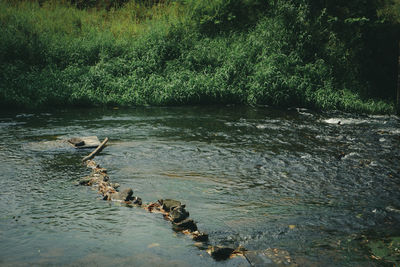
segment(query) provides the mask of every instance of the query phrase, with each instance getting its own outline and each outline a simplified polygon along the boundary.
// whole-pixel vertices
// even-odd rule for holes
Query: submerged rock
[[[174,207],[183,206],[184,208],[184,205],[181,205],[181,202],[176,200],[170,199],[160,199],[162,200],[158,200],[163,210],[170,212]]]
[[[186,219],[182,221],[177,223],[173,223],[173,228],[175,231],[179,231],[188,230],[191,232],[193,232],[197,230],[197,226],[195,222],[191,219]]]
[[[244,251],[244,255],[248,261],[252,266],[280,266],[297,267],[298,265],[290,256],[289,252],[281,249],[273,248],[268,248],[270,249],[255,251]]]
[[[246,253],[245,256],[249,263],[253,266],[276,266],[276,264],[271,260],[273,259],[268,258],[265,254],[254,251],[250,251]]]
[[[173,222],[177,223],[189,217],[189,212],[186,211],[184,207],[185,206],[179,206],[177,207],[173,207],[171,212],[169,214],[170,217]]]
[[[228,247],[216,246],[212,246],[209,250],[210,255],[217,261],[224,260],[228,259],[232,254],[234,251],[234,249]]]
[[[92,178],[88,177],[87,177],[80,179],[78,183],[80,184],[78,185],[82,185],[89,186],[91,184]]]

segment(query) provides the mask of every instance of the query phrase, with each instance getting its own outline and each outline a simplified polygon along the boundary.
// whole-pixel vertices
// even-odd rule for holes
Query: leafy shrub
[[[396,71],[397,41],[399,20],[378,2],[365,6],[363,1],[327,3],[313,0],[288,1],[278,0],[240,0],[194,1],[190,0],[168,1],[76,1],[60,3],[56,1],[0,1],[0,103],[4,106],[36,107],[55,105],[173,105],[218,103],[263,104],[279,106],[301,105],[318,109],[337,109],[360,112],[393,112],[393,104],[387,103],[387,99],[393,99]],[[114,3],[111,8],[104,5]]]

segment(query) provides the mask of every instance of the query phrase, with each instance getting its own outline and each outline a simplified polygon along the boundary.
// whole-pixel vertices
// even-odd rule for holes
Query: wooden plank
[[[84,145],[78,146],[75,145],[70,143],[73,147],[78,149],[87,148],[95,148],[99,146],[100,144],[100,142],[97,136],[89,136],[85,137],[80,137],[76,139],[82,139],[80,140],[84,141]]]
[[[90,160],[90,159],[94,158],[97,154],[101,152],[101,151],[104,147],[108,141],[109,140],[107,136],[103,141],[93,152],[88,155],[89,156],[84,157],[82,161]]]

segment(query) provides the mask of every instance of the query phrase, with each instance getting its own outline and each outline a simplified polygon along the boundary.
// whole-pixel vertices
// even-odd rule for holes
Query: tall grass
[[[379,113],[393,113],[393,105],[378,99],[374,100],[365,97],[360,90],[365,83],[347,73],[345,69],[352,69],[351,58],[344,54],[346,47],[342,40],[331,32],[314,34],[316,23],[312,22],[311,9],[306,4],[300,5],[287,1],[236,1],[232,0],[204,1],[161,1],[157,3],[130,1],[121,8],[101,9],[95,7],[79,9],[70,4],[53,1],[44,2],[41,6],[36,1],[12,3],[0,0],[0,105],[5,106],[38,107],[52,105],[179,105],[216,103],[265,104],[277,106],[288,106],[299,105],[320,109],[340,109],[348,111]]]

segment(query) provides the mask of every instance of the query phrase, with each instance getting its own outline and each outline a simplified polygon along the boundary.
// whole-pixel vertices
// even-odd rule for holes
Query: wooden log
[[[99,153],[100,153],[108,141],[109,140],[107,136],[103,141],[93,152],[88,155],[89,156],[84,157],[82,161],[86,161],[92,159]]]

